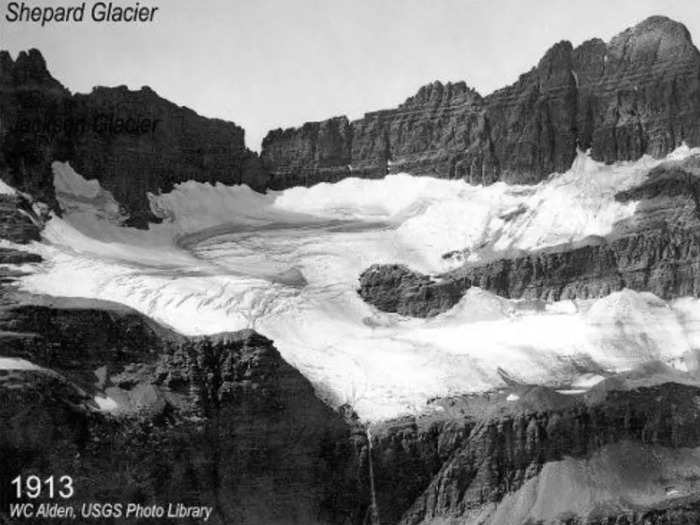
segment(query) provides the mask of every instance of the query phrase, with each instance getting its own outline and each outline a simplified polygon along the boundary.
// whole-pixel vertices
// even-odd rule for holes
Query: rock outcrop
[[[463,443],[449,456],[424,492],[404,514],[400,524],[451,523],[527,523],[528,512],[538,513],[538,508],[527,508],[525,515],[511,514],[524,508],[516,506],[511,509],[510,521],[491,521],[509,494],[517,494],[521,487],[536,480],[545,466],[567,459],[590,458],[613,445],[633,457],[637,450],[655,446],[657,451],[699,447],[700,443],[698,401],[700,394],[698,387],[673,383],[631,389],[608,390],[610,385],[602,384],[583,396],[564,396],[540,387],[533,387],[521,393],[518,400],[497,409],[498,403],[491,403],[490,414],[475,418],[475,425]],[[576,512],[579,502],[572,500],[563,505],[570,513],[548,523],[584,523],[615,500],[615,496],[599,494],[596,503],[600,509],[589,508],[591,515],[582,515]],[[622,501],[615,516],[637,513],[642,514],[634,505],[626,507]],[[667,479],[659,483],[673,485],[680,479]],[[617,483],[625,483],[625,475],[621,473]],[[558,488],[551,486],[547,488],[553,496]],[[577,477],[570,473],[570,480]]]
[[[553,46],[534,69],[522,75],[516,83],[483,97],[462,83],[436,83],[425,86],[396,109],[368,113],[361,119],[349,122],[343,116],[293,129],[271,131],[263,142],[262,159],[274,187],[330,181],[346,176],[382,176],[390,171],[449,178],[462,178],[472,183],[487,184],[499,180],[517,183],[535,183],[553,172],[568,170],[579,148],[590,149],[593,158],[608,162],[635,159],[647,153],[659,158],[685,141],[692,146],[700,143],[700,56],[683,24],[656,15],[619,34],[608,43],[595,38],[575,48],[566,40]]]
[[[3,287],[11,283],[22,273],[16,269],[16,265],[40,262],[42,257],[34,253],[21,249],[21,245],[25,245],[30,242],[39,240],[41,228],[45,219],[41,210],[37,210],[29,197],[15,192],[0,193],[0,239],[20,246],[18,247],[4,246],[0,248],[0,304],[5,302]]]
[[[26,192],[57,210],[51,165],[55,161],[69,161],[72,167],[88,179],[97,179],[103,188],[111,192],[129,217],[127,224],[143,227],[150,221],[156,221],[149,207],[147,192],[168,192],[176,183],[189,180],[235,184],[245,183],[258,190],[265,190],[267,179],[257,156],[245,147],[243,129],[230,122],[202,117],[186,107],[180,107],[160,97],[147,86],[133,92],[124,86],[113,88],[98,87],[88,94],[72,94],[50,75],[40,51],[33,49],[28,52],[21,52],[15,62],[6,51],[0,53],[0,178],[17,189]]]
[[[448,310],[458,302],[472,283],[464,279],[434,279],[427,275],[421,274],[408,268],[404,265],[389,264],[371,266],[360,274],[358,293],[366,302],[385,312],[394,312],[405,316],[422,317],[431,317]]]
[[[565,395],[545,387],[512,384],[504,391],[434,400],[437,411],[371,425],[375,496],[380,523],[422,524],[469,523],[504,525],[515,523],[542,523],[561,525],[595,524],[692,523],[700,511],[696,480],[700,465],[695,455],[700,443],[698,428],[700,387],[672,372],[662,366],[653,366],[604,380],[585,394]],[[634,504],[629,498],[641,498],[644,504]]]
[[[274,130],[265,137],[263,144],[268,162],[280,167],[280,175],[271,179],[270,184],[273,189],[282,189],[294,186],[307,186],[319,181],[334,182],[349,175],[352,143],[352,130],[346,117],[339,117],[316,123],[307,123],[299,130]]]

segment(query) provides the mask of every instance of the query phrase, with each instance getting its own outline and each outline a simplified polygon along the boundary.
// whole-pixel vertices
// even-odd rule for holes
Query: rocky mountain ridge
[[[522,75],[516,83],[483,97],[462,82],[444,84],[437,82],[423,87],[398,108],[374,112],[350,123],[345,116],[304,125],[300,128],[271,131],[264,140],[261,157],[271,176],[271,187],[281,188],[297,184],[310,185],[323,181],[334,181],[347,176],[376,177],[399,172],[447,178],[462,178],[471,183],[487,184],[500,180],[512,183],[532,183],[569,168],[578,148],[591,151],[592,158],[607,162],[636,159],[646,153],[661,157],[685,141],[690,145],[700,145],[700,56],[683,24],[656,15],[617,35],[608,44],[594,38],[575,48],[567,40],[554,45],[532,70]]]
[[[95,179],[122,204],[128,224],[140,227],[158,219],[151,213],[146,193],[168,192],[176,183],[188,180],[248,185],[259,191],[338,180],[348,176],[382,177],[387,173],[405,172],[447,178],[462,178],[471,183],[488,184],[497,181],[535,183],[553,172],[569,168],[578,148],[591,150],[593,158],[609,162],[639,158],[644,153],[662,157],[684,141],[692,146],[700,143],[700,56],[683,24],[656,15],[617,35],[608,43],[594,38],[575,48],[566,40],[553,46],[532,70],[520,76],[519,81],[484,97],[462,82],[427,84],[397,108],[372,112],[353,122],[342,116],[285,130],[272,130],[264,139],[260,157],[245,147],[243,129],[230,122],[205,118],[165,100],[146,87],[134,92],[124,87],[96,88],[89,94],[72,94],[51,76],[39,51],[22,52],[14,61],[7,52],[0,53],[0,144],[3,150],[0,178],[58,210],[49,166],[54,160],[67,161],[87,179]]]
[[[266,189],[266,177],[257,156],[245,147],[243,129],[230,122],[202,117],[190,109],[178,106],[160,97],[147,86],[133,92],[124,86],[111,88],[95,87],[90,94],[72,94],[52,77],[40,52],[33,49],[19,54],[15,61],[6,51],[0,53],[0,178],[10,185],[59,211],[55,196],[51,163],[55,161],[69,161],[72,167],[89,179],[97,179],[102,187],[113,194],[128,217],[126,224],[139,227],[158,220],[151,212],[146,193],[170,192],[174,184],[190,180],[213,183],[246,184],[259,191]]]

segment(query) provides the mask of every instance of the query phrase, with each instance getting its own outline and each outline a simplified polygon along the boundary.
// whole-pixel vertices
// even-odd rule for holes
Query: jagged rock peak
[[[538,63],[538,68],[551,62],[557,62],[563,58],[567,58],[572,53],[573,49],[572,43],[567,40],[561,40],[550,47],[545,53]]]
[[[15,75],[26,75],[26,78],[37,82],[54,81],[49,72],[44,58],[39,50],[33,48],[28,51],[20,51],[14,65]]]
[[[9,52],[5,50],[0,50],[0,74],[8,73],[13,69],[14,65],[14,61],[11,56]]]
[[[586,41],[574,49],[571,42],[564,40],[555,44],[547,51],[539,62],[537,68],[541,72],[552,72],[569,69],[572,63],[572,56],[577,66],[582,57],[598,57],[602,59],[607,55],[609,59],[620,62],[649,63],[662,60],[671,60],[687,54],[698,56],[698,52],[693,43],[688,29],[681,23],[664,16],[656,15],[647,18],[638,24],[623,31],[615,36],[607,43],[598,37]]]
[[[24,84],[26,86],[39,85],[45,88],[56,88],[61,90],[65,89],[60,82],[53,78],[48,70],[46,62],[42,54],[38,49],[33,48],[26,51],[21,51],[14,62],[12,59],[10,53],[5,50],[0,51],[0,80],[4,83],[12,82]]]
[[[654,15],[645,19],[636,25],[622,32],[621,34],[630,33],[637,35],[641,35],[647,33],[660,34],[664,34],[670,37],[692,43],[691,35],[685,25],[668,17],[661,15]]]
[[[408,98],[399,108],[409,108],[415,106],[421,106],[425,104],[468,103],[481,103],[482,99],[481,95],[475,90],[467,85],[464,81],[443,83],[439,81],[422,86],[415,95]]]
[[[560,81],[563,74],[567,79],[573,68],[572,62],[573,52],[573,47],[570,41],[562,40],[551,47],[540,60],[536,69],[538,71],[540,82],[546,82],[555,77]]]
[[[629,28],[612,38],[608,45],[608,51],[612,58],[619,60],[633,62],[653,62],[657,60],[670,60],[689,53],[697,56],[698,52],[693,43],[688,29],[681,23],[664,16],[658,16],[649,17],[633,27]]]

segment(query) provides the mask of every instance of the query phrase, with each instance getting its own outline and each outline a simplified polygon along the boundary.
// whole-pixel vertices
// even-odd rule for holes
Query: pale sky
[[[159,6],[155,22],[131,24],[66,23],[42,27],[31,23],[7,23],[7,0],[0,0],[0,48],[9,50],[15,58],[20,49],[40,48],[53,75],[72,91],[87,92],[95,85],[126,85],[135,90],[146,84],[176,104],[188,106],[204,115],[233,121],[245,128],[247,145],[256,151],[267,130],[343,114],[355,119],[365,112],[395,106],[430,81],[465,81],[484,95],[517,79],[518,75],[530,69],[553,43],[566,38],[576,45],[593,36],[607,39],[652,14],[663,14],[685,23],[695,39],[700,39],[700,0],[351,0],[140,0],[141,5]],[[30,6],[80,5],[79,0],[24,0]],[[113,3],[124,6],[136,3],[117,0]]]

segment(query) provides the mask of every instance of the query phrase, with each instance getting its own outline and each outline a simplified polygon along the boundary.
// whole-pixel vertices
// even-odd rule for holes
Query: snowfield
[[[402,174],[378,180],[351,179],[261,195],[244,186],[232,187],[186,182],[167,194],[149,196],[153,211],[166,220],[144,231],[124,227],[113,197],[94,181],[86,181],[66,164],[54,163],[55,184],[65,216],[51,219],[43,233],[45,242],[31,246],[47,260],[21,281],[27,291],[65,296],[97,298],[124,303],[183,333],[193,335],[252,328],[273,339],[282,356],[312,381],[321,397],[336,405],[349,402],[364,420],[377,420],[426,409],[426,402],[433,397],[504,387],[499,369],[517,380],[550,384],[563,388],[588,389],[604,372],[626,370],[641,363],[660,359],[682,370],[696,370],[700,345],[700,301],[688,297],[669,304],[650,294],[624,290],[599,300],[561,302],[540,310],[472,288],[455,308],[433,319],[414,319],[379,312],[363,302],[356,293],[358,275],[373,263],[403,263],[421,272],[444,272],[459,262],[441,257],[448,251],[467,249],[470,260],[478,259],[483,245],[492,250],[539,248],[610,232],[615,222],[633,215],[636,204],[615,202],[614,193],[639,183],[659,161],[649,158],[606,166],[580,152],[571,169],[532,187],[497,184],[488,187]],[[681,147],[670,156],[678,159],[700,152]]]

